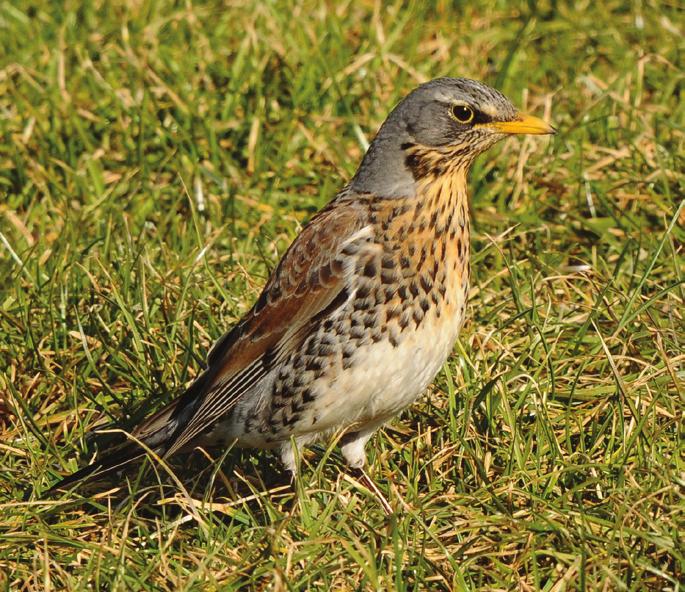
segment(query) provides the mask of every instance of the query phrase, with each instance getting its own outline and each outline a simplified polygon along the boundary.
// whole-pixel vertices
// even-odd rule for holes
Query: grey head
[[[475,157],[509,134],[553,134],[555,129],[537,118],[520,113],[505,96],[498,91],[478,81],[462,78],[438,78],[417,87],[398,104],[386,119],[372,143],[350,185],[351,190],[361,193],[372,193],[381,197],[409,197],[415,195],[416,183],[427,167],[417,166],[417,153],[431,154],[447,161],[449,171],[462,166],[467,170]]]

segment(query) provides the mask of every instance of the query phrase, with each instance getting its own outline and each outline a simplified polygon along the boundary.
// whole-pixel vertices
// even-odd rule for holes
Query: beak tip
[[[511,134],[538,135],[553,135],[557,133],[557,129],[552,125],[537,117],[522,113],[518,113],[516,118],[512,120],[494,122],[490,126],[500,133]]]

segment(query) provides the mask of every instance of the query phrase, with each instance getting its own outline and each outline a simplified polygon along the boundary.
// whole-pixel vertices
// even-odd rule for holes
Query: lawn
[[[685,130],[683,13],[677,2],[403,2],[172,2],[168,0],[67,1],[14,0],[0,7],[0,590],[682,590],[685,579]],[[512,138],[478,160],[471,176],[473,283],[466,325],[448,363],[424,397],[369,442],[370,471],[397,512],[388,519],[374,498],[346,473],[338,449],[319,447],[303,458],[301,475],[291,488],[272,453],[252,451],[198,451],[165,467],[145,465],[121,478],[46,499],[37,494],[89,460],[92,428],[125,426],[175,396],[201,369],[209,347],[253,302],[277,261],[304,223],[350,179],[370,139],[393,105],[418,83],[440,75],[475,77],[501,89],[518,106],[556,124],[557,137]]]

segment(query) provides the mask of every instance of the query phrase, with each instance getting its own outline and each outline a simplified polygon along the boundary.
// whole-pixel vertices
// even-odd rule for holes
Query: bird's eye
[[[467,124],[471,122],[474,118],[474,113],[473,109],[465,105],[457,104],[451,106],[450,110],[450,114],[452,118],[461,124]]]

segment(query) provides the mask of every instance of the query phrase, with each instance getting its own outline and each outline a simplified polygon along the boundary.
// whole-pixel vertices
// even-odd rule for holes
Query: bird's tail
[[[65,489],[75,484],[83,481],[102,477],[112,473],[122,468],[132,462],[145,456],[146,452],[144,448],[135,443],[126,443],[117,450],[109,454],[106,454],[99,458],[93,463],[80,469],[72,474],[67,476],[44,492],[44,495],[49,495],[58,490]]]
[[[199,401],[199,395],[212,376],[207,372],[203,372],[181,397],[174,400],[140,424],[126,437],[130,439],[99,458],[93,463],[64,478],[44,493],[49,494],[59,489],[64,489],[76,483],[105,476],[118,470],[151,452],[161,457],[165,457],[168,451],[173,450],[173,445]]]

